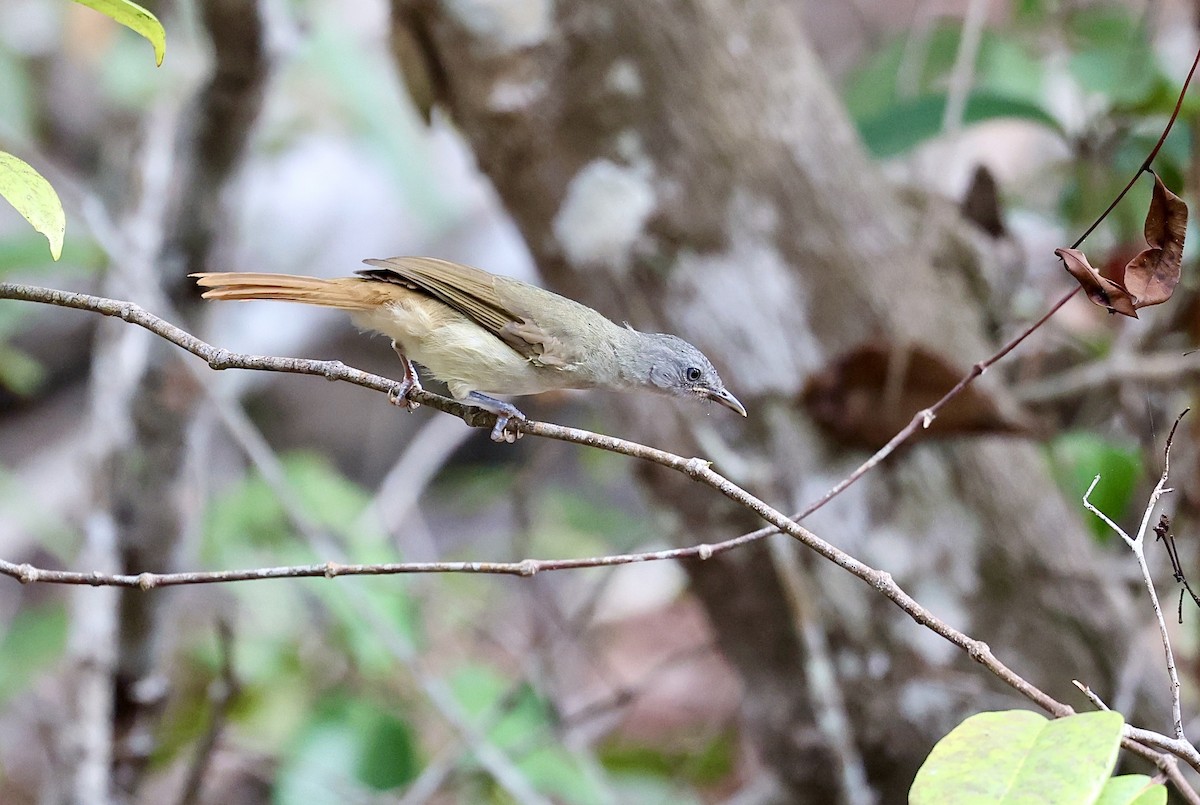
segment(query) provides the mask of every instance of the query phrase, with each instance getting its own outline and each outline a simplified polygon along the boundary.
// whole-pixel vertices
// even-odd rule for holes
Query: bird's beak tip
[[[708,390],[708,397],[744,417],[748,416],[747,412],[743,404],[732,394],[724,388],[713,390]]]

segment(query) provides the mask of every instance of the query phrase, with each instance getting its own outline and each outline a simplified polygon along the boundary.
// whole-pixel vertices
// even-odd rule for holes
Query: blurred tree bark
[[[867,157],[806,36],[796,2],[775,0],[730,4],[706,0],[511,0],[395,0],[396,57],[418,103],[443,108],[461,130],[520,227],[549,284],[637,328],[676,332],[703,348],[751,411],[749,422],[660,399],[613,399],[625,437],[716,460],[723,470],[767,499],[800,508],[865,457],[825,439],[795,402],[809,376],[854,347],[871,342],[925,348],[963,369],[992,352],[982,300],[971,295],[979,260],[955,211],[903,202]],[[890,605],[837,568],[761,544],[685,566],[744,685],[744,726],[775,782],[778,802],[899,801],[932,743],[971,711],[1027,705],[938,638],[900,617]],[[1011,666],[1058,697],[1077,702],[1069,680],[1079,677],[1111,696],[1137,623],[1127,593],[1105,582],[1104,562],[1069,504],[1060,499],[1036,446],[1022,439],[990,437],[912,447],[808,521],[819,533],[893,575],[936,613],[988,643]],[[720,540],[759,526],[744,513],[678,475],[640,469],[650,496],[678,514],[673,540],[688,544]],[[1126,700],[1147,707],[1135,681]]]
[[[212,74],[184,110],[158,111],[149,122],[124,178],[127,196],[118,217],[124,252],[105,276],[103,292],[161,310],[168,304],[188,313],[199,299],[186,274],[205,269],[220,217],[219,196],[244,150],[260,105],[267,68],[262,21],[254,0],[220,0],[201,4],[199,17],[212,48]],[[124,573],[174,568],[183,536],[195,519],[195,501],[187,490],[194,485],[196,441],[188,432],[207,425],[198,413],[199,391],[180,364],[176,348],[120,322],[101,323],[91,381],[92,451],[92,504],[84,552],[88,566]],[[148,596],[140,591],[78,589],[75,594],[70,677],[71,711],[59,734],[62,789],[52,801],[95,804],[133,802],[142,786],[155,741],[154,735],[169,689],[162,667],[164,644],[169,643],[170,596]]]

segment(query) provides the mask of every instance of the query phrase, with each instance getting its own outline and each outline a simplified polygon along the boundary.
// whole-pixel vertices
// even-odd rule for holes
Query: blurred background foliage
[[[520,578],[430,576],[263,582],[167,591],[179,625],[170,637],[170,699],[154,735],[154,791],[171,791],[216,717],[226,651],[237,679],[218,751],[234,760],[213,763],[213,776],[241,769],[278,803],[381,802],[384,792],[429,791],[423,802],[509,802],[480,753],[498,748],[536,792],[563,803],[722,801],[751,779],[756,761],[737,733],[737,688],[674,567],[648,565]],[[1071,239],[1113,196],[1142,161],[1170,112],[1197,41],[1192,11],[1178,3],[1013,1],[991,4],[964,113],[968,143],[943,136],[948,87],[962,35],[961,4],[912,2],[897,14],[889,3],[803,4],[814,25],[851,26],[854,36],[818,37],[864,142],[897,180],[959,197],[982,152],[994,153],[1005,227],[1021,266]],[[484,560],[584,556],[658,548],[656,519],[636,493],[624,458],[545,443],[497,448],[459,424],[424,412],[405,417],[358,390],[304,378],[228,378],[210,379],[234,391],[277,452],[278,470],[254,466],[223,433],[204,445],[203,517],[179,564],[188,568],[241,568],[327,561]],[[404,96],[386,48],[386,6],[366,0],[279,0],[267,3],[273,71],[249,153],[225,199],[229,215],[212,269],[347,274],[364,257],[426,252],[518,276],[534,276],[529,256],[450,126],[436,115],[430,132]],[[203,78],[206,56],[191,3],[150,4],[168,27],[168,60],[155,71],[142,39],[64,0],[6,0],[0,7],[0,146],[35,165],[54,182],[68,210],[68,235],[61,263],[51,263],[44,241],[10,210],[0,208],[0,278],[90,290],[120,253],[97,208],[120,211],[146,139],[145,120],[170,120]],[[75,568],[87,486],[78,445],[93,317],[5,302],[0,313],[0,556],[47,566]],[[0,800],[34,802],[13,743],[28,733],[31,705],[57,696],[53,675],[67,646],[67,614],[61,589],[0,584]],[[1103,407],[1060,412],[1063,432],[1045,443],[1063,489],[1076,497],[1098,472],[1105,478],[1094,500],[1118,520],[1158,474],[1152,434]],[[374,371],[396,370],[385,343],[359,337],[341,319],[281,305],[205,309],[200,334],[229,349],[335,358]],[[1106,354],[1121,339],[1120,325],[1074,307],[1064,311],[1053,339],[1017,356],[1017,377],[1044,362]],[[1194,189],[1194,93],[1155,166],[1171,187]],[[608,431],[618,428],[597,395],[534,401],[530,414]],[[1140,186],[1091,241],[1103,252],[1139,243],[1148,186]],[[1066,281],[1013,282],[1010,314],[1039,311]],[[214,623],[227,619],[233,637],[223,646]],[[454,717],[472,740],[455,739]]]

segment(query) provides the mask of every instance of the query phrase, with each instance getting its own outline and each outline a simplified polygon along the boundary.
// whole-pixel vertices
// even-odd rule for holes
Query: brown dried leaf
[[[810,416],[833,438],[847,445],[875,450],[883,446],[910,421],[914,413],[932,405],[957,383],[964,373],[936,353],[921,347],[911,347],[907,355],[896,355],[896,345],[871,342],[861,345],[809,378],[800,400]],[[1002,403],[978,385],[971,385],[943,409],[928,429],[918,431],[909,442],[930,436],[943,437],[974,433],[1029,433],[1032,427],[1023,413],[1010,404]],[[902,378],[892,376],[902,370]]]
[[[1179,280],[1188,213],[1185,202],[1166,188],[1161,179],[1155,173],[1155,185],[1144,228],[1146,242],[1151,247],[1141,252],[1128,263],[1124,270],[1124,284],[1129,293],[1136,297],[1135,308],[1159,304],[1168,300]]]
[[[1059,248],[1054,252],[1063,262],[1066,269],[1079,283],[1092,302],[1113,312],[1136,318],[1136,300],[1125,287],[1114,281],[1101,276],[1099,272],[1090,265],[1085,255],[1077,249]]]

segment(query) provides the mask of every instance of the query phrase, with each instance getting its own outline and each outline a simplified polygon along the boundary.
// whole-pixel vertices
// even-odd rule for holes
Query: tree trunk
[[[639,329],[675,332],[703,349],[750,411],[749,421],[660,399],[625,396],[610,402],[621,414],[619,435],[715,460],[734,480],[786,508],[812,501],[866,456],[838,446],[821,434],[797,402],[808,378],[841,355],[868,342],[929,350],[961,370],[992,352],[980,300],[971,297],[972,250],[963,249],[954,211],[916,211],[905,205],[865,154],[807,39],[794,1],[776,0],[731,4],[705,0],[544,0],[396,1],[396,41],[410,85],[424,85],[461,130],[523,232],[549,285]],[[721,647],[743,678],[745,727],[788,802],[900,801],[931,743],[971,711],[1028,705],[939,638],[900,616],[887,602],[832,565],[760,544],[685,566],[718,634]],[[988,643],[1003,660],[1052,694],[1074,701],[1069,680],[1083,677],[1099,691],[1111,691],[1134,624],[1128,598],[1104,586],[1100,560],[1077,515],[1057,494],[1036,445],[1014,437],[917,445],[877,470],[806,523],[826,538],[886,571],[936,613]],[[639,470],[651,496],[680,515],[673,538],[682,545],[720,540],[761,525],[720,497],[703,494],[687,478],[652,467]]]

